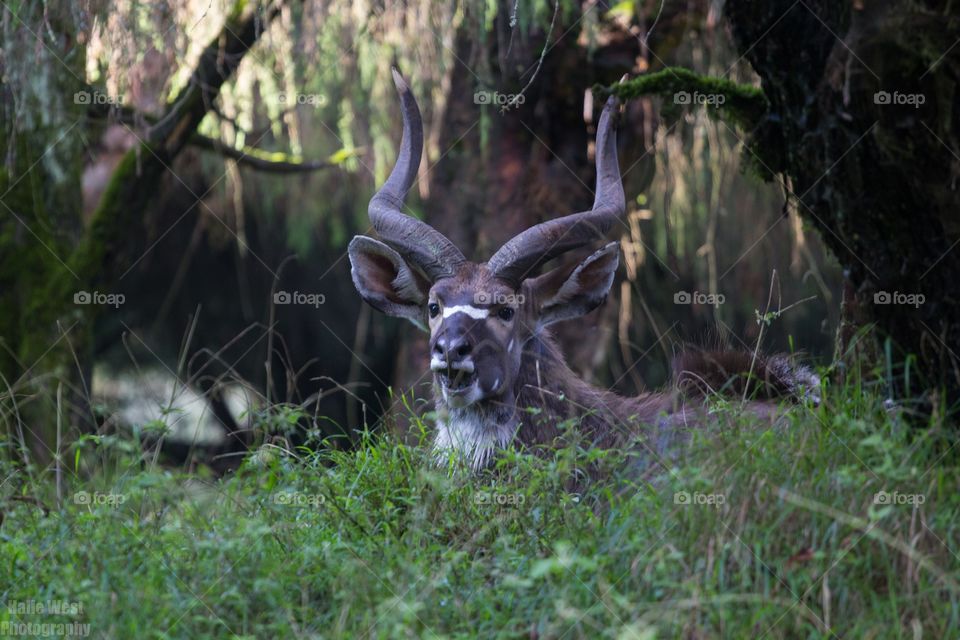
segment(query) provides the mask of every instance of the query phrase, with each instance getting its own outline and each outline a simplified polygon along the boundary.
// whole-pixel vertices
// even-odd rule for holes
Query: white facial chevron
[[[489,309],[484,309],[469,305],[458,305],[455,306],[444,308],[443,313],[443,318],[445,319],[457,313],[463,313],[475,319],[485,318],[489,316]]]

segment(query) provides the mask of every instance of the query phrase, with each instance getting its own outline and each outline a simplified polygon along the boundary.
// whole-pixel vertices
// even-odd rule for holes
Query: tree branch
[[[189,144],[198,148],[218,153],[239,163],[259,171],[279,173],[294,173],[307,172],[338,167],[337,163],[329,161],[306,161],[299,157],[280,152],[270,152],[248,146],[238,149],[224,143],[219,140],[198,134],[194,134],[190,139]]]
[[[184,146],[188,143],[215,100],[221,87],[239,65],[243,57],[256,42],[272,18],[278,14],[283,0],[272,2],[267,9],[260,3],[237,0],[222,29],[204,49],[187,85],[182,89],[165,114],[150,127],[145,140],[127,153],[116,168],[95,212],[86,233],[69,259],[70,270],[89,286],[109,285],[113,276],[110,269],[122,268],[119,255],[125,245],[122,238],[154,196],[160,180]],[[76,284],[70,279],[50,284],[52,289],[64,288],[68,293]],[[131,112],[121,110],[123,116],[131,117]],[[67,295],[57,290],[56,295]]]
[[[221,87],[237,68],[243,57],[256,42],[266,27],[279,12],[282,2],[274,2],[264,9],[260,5],[248,10],[248,3],[241,0],[236,3],[221,32],[205,48],[188,83],[175,98],[170,109],[148,133],[149,143],[161,146],[172,157],[183,148],[211,107]]]

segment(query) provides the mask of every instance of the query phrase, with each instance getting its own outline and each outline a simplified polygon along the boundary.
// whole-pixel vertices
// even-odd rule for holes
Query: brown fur
[[[673,361],[674,385],[688,395],[735,394],[740,397],[768,400],[811,392],[820,383],[809,369],[795,364],[789,356],[756,354],[744,351],[709,351],[692,349],[682,353]]]
[[[748,392],[765,391],[767,402],[750,401],[744,405],[748,412],[763,419],[772,419],[777,416],[776,400],[802,393],[797,381],[814,385],[817,379],[809,370],[792,364],[783,356],[756,359],[750,352],[714,352],[692,351],[682,354],[675,360],[676,374],[673,383],[661,391],[626,397],[594,387],[580,379],[566,364],[548,331],[530,340],[524,350],[519,374],[515,383],[516,403],[514,407],[502,407],[496,412],[501,420],[507,420],[515,411],[520,415],[513,446],[539,451],[549,451],[562,435],[560,426],[572,423],[578,436],[597,448],[614,448],[639,445],[651,454],[651,464],[671,455],[677,444],[687,439],[689,430],[701,426],[706,417],[704,404],[700,398],[708,391],[728,394],[733,391],[742,396],[745,385],[741,383],[753,367],[752,379],[766,382],[763,386],[748,385]]]

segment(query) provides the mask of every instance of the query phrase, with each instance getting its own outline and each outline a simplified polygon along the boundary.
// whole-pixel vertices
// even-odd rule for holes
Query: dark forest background
[[[424,337],[362,305],[351,284],[345,243],[368,230],[366,203],[393,166],[401,125],[389,68],[395,64],[407,75],[424,113],[427,145],[410,208],[454,240],[472,259],[482,259],[528,225],[584,208],[592,201],[594,121],[600,94],[624,75],[656,82],[627,85],[618,140],[629,212],[618,236],[624,263],[608,305],[559,329],[565,352],[583,377],[629,395],[664,383],[672,356],[687,344],[792,352],[814,364],[843,368],[852,335],[880,318],[880,338],[866,351],[888,374],[880,383],[901,399],[922,393],[902,380],[913,356],[915,376],[949,390],[923,406],[935,406],[956,387],[949,225],[945,222],[955,178],[956,56],[947,56],[955,15],[927,33],[929,47],[903,52],[903,28],[914,20],[930,26],[950,10],[916,6],[892,25],[889,10],[866,3],[665,2],[282,2],[255,4],[199,0],[162,3],[73,1],[52,5],[12,3],[3,7],[3,106],[0,238],[0,362],[4,422],[13,442],[49,457],[59,419],[77,432],[150,429],[223,448],[242,447],[250,417],[282,403],[279,425],[348,436],[406,401],[416,411],[426,394]],[[926,306],[852,309],[840,334],[844,268],[848,299],[863,306],[879,291],[926,294]],[[875,89],[919,93],[932,82],[942,91],[919,105],[876,102]],[[878,168],[901,152],[890,143],[894,133],[913,145],[906,157],[934,164],[909,172]],[[934,269],[937,281],[904,286],[917,273]],[[909,74],[912,86],[889,84]],[[887,189],[904,195],[894,204]]]

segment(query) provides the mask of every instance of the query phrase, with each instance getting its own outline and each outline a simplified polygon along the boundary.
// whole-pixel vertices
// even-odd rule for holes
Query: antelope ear
[[[611,242],[579,263],[573,271],[569,272],[569,266],[560,267],[538,277],[530,283],[534,297],[538,302],[540,327],[560,321],[585,315],[603,303],[609,293],[619,261],[618,242]]]
[[[430,285],[427,281],[408,265],[398,253],[382,242],[365,236],[354,236],[348,247],[348,254],[352,267],[351,272],[354,285],[364,300],[373,307],[390,316],[406,318],[423,330],[427,330],[425,307]]]

